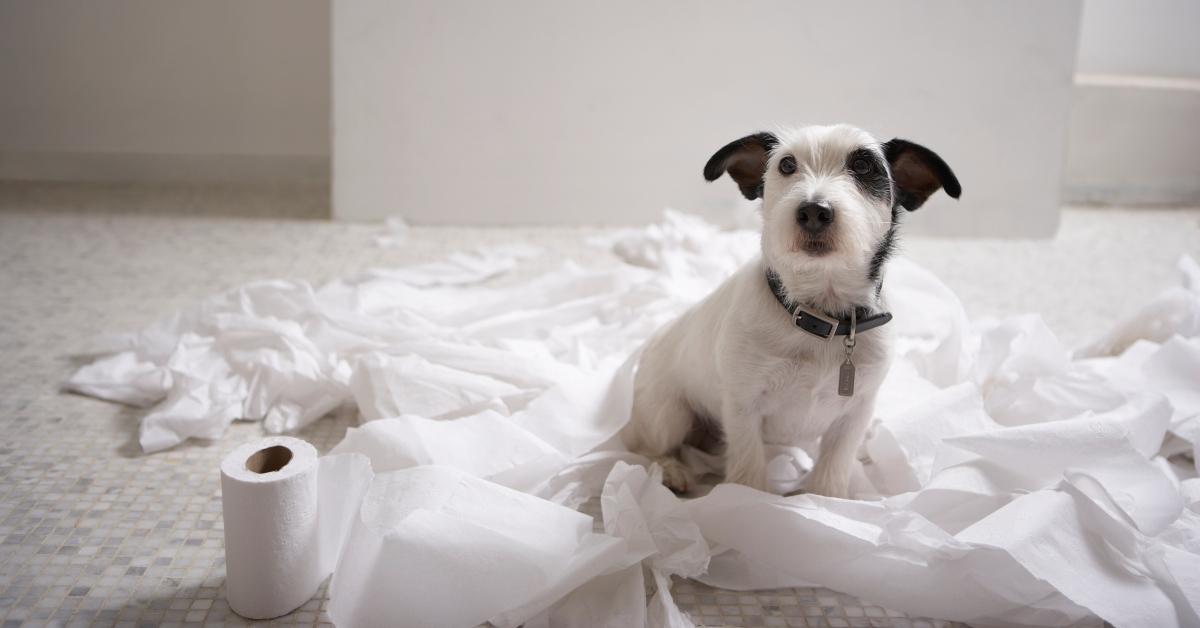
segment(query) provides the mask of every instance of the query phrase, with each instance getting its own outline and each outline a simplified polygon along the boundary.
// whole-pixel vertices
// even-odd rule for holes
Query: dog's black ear
[[[933,193],[942,187],[950,197],[958,199],[961,193],[961,186],[950,167],[934,152],[920,145],[901,139],[894,139],[881,145],[889,164],[896,192],[896,203],[910,211],[918,209]]]
[[[734,179],[745,198],[753,200],[762,196],[763,177],[770,151],[779,143],[775,135],[763,132],[744,137],[726,145],[719,150],[709,159],[704,168],[704,176],[707,181],[714,181],[726,172]]]

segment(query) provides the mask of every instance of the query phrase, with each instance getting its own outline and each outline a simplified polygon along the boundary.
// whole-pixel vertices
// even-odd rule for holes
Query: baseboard
[[[330,159],[328,155],[209,155],[69,152],[0,152],[0,180],[19,181],[59,181],[161,183],[325,183],[329,181]]]
[[[1112,186],[1100,185],[1068,185],[1064,186],[1063,197],[1065,203],[1071,205],[1128,207],[1141,206],[1172,207],[1200,207],[1200,184],[1171,187],[1160,185],[1151,185],[1139,187],[1127,185]]]

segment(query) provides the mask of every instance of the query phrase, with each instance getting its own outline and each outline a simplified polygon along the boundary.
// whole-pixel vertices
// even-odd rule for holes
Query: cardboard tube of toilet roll
[[[226,593],[231,609],[241,616],[252,619],[267,619],[287,614],[311,599],[326,575],[321,559],[320,518],[318,508],[318,453],[311,444],[297,438],[276,436],[238,447],[222,461],[221,478],[226,560]]]

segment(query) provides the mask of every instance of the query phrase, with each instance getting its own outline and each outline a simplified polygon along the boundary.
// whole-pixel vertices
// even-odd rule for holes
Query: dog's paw
[[[694,484],[694,480],[691,471],[683,462],[676,458],[670,457],[656,459],[662,470],[662,484],[676,493],[686,493],[690,487]]]

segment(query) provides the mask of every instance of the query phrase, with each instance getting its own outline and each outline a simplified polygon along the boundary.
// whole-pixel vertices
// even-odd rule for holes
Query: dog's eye
[[[779,163],[779,170],[781,174],[788,175],[793,174],[796,170],[797,166],[794,156],[788,155],[782,158]]]
[[[866,175],[871,171],[872,167],[871,161],[862,157],[858,157],[853,160],[851,164],[851,168],[854,173],[858,175]]]

